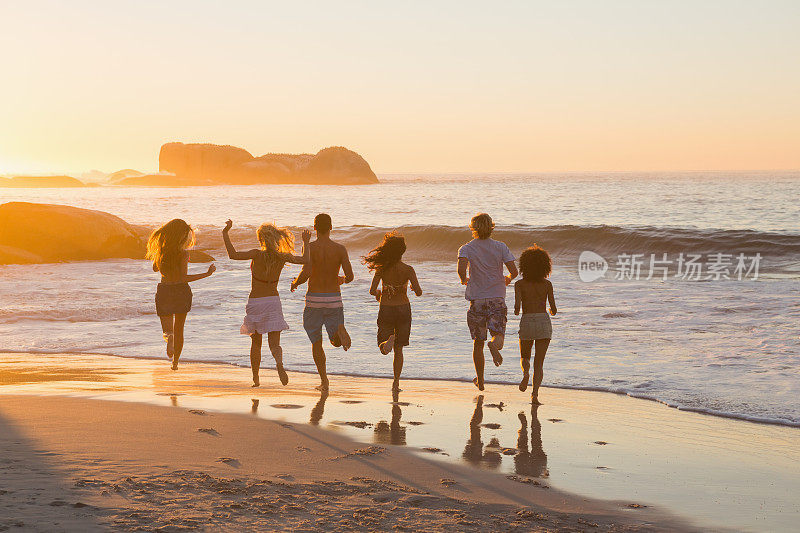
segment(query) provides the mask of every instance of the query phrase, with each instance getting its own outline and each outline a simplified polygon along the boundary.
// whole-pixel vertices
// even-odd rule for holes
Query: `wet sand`
[[[539,408],[513,386],[489,385],[482,395],[465,383],[405,380],[402,393],[393,396],[387,379],[332,376],[329,395],[314,390],[315,376],[291,372],[289,387],[282,387],[272,369],[262,369],[262,388],[249,388],[249,370],[225,365],[184,362],[179,372],[170,372],[167,362],[94,355],[0,354],[0,433],[4,460],[0,486],[0,508],[12,510],[0,527],[41,522],[40,530],[60,529],[158,527],[204,527],[332,529],[341,528],[386,529],[398,525],[409,529],[544,530],[572,527],[578,530],[723,528],[735,530],[791,530],[800,518],[800,431],[677,411],[656,403],[605,393],[542,388]]]

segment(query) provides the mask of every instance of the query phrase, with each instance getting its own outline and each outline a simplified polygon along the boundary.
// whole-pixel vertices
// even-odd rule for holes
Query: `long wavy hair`
[[[294,253],[295,249],[295,242],[293,233],[288,228],[280,228],[272,223],[265,223],[260,226],[257,231],[257,235],[260,246],[266,253],[267,268],[278,262],[277,253]]]
[[[379,271],[398,263],[401,259],[406,250],[406,245],[405,238],[400,234],[395,232],[391,232],[384,235],[383,240],[380,245],[370,251],[370,253],[362,258],[362,262],[367,266],[370,271]]]
[[[152,261],[154,268],[160,272],[170,271],[175,272],[179,267],[182,253],[193,246],[195,241],[195,234],[190,225],[181,219],[173,219],[151,233],[147,243],[146,258]]]

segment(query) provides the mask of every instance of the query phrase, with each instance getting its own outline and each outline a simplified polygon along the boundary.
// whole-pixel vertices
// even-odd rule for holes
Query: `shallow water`
[[[384,229],[403,225],[409,236],[409,260],[417,269],[425,294],[412,300],[414,324],[403,375],[410,377],[457,380],[472,379],[471,345],[465,322],[466,304],[450,258],[469,235],[464,224],[478,210],[490,211],[499,225],[497,237],[508,241],[515,253],[536,240],[554,251],[554,283],[559,310],[546,363],[545,384],[615,391],[654,399],[683,408],[800,426],[800,297],[800,212],[794,200],[800,196],[800,174],[693,174],[671,175],[540,175],[504,177],[448,176],[443,178],[395,176],[381,185],[350,187],[272,186],[165,189],[152,188],[20,189],[0,191],[0,199],[60,203],[108,211],[136,224],[154,226],[174,217],[183,217],[199,228],[198,245],[218,257],[216,275],[194,284],[194,308],[188,320],[184,358],[248,365],[249,338],[238,334],[249,287],[248,264],[225,259],[218,232],[227,217],[234,218],[236,240],[246,242],[259,222],[274,219],[285,225],[305,227],[319,210],[332,213],[339,237],[350,246],[357,280],[343,289],[347,321],[354,343],[352,351],[327,350],[329,372],[384,376],[391,375],[391,359],[378,353],[374,339],[377,305],[367,293],[370,276],[356,258],[377,241]],[[162,357],[163,346],[152,302],[156,278],[145,261],[118,260],[0,268],[0,351],[94,352],[139,357]],[[612,263],[618,253],[742,253],[763,255],[759,280],[686,281],[682,279],[614,280],[613,266],[604,279],[585,284],[578,278],[576,256],[585,248],[599,252]],[[286,317],[292,329],[283,335],[285,358],[289,370],[314,371],[309,348],[301,323],[302,293],[288,293],[289,281],[298,268],[288,266],[281,285]],[[504,366],[487,368],[487,380],[514,383],[520,378],[515,344],[516,320],[511,316]]]

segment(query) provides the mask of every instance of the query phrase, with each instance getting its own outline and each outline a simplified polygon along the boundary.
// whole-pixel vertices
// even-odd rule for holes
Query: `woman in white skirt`
[[[524,392],[527,388],[530,377],[531,361],[531,353],[535,345],[532,403],[539,404],[538,393],[543,377],[543,362],[552,337],[552,326],[550,317],[546,311],[546,302],[550,304],[549,314],[555,316],[557,311],[552,284],[547,278],[551,271],[551,258],[545,250],[534,244],[519,256],[519,269],[523,278],[515,283],[515,314],[522,312],[519,329],[521,364],[523,377],[518,388]]]
[[[251,337],[251,347],[250,356],[254,387],[260,386],[259,373],[261,359],[262,337],[267,333],[269,348],[275,360],[280,380],[283,385],[288,384],[288,376],[284,368],[280,338],[281,331],[290,329],[283,316],[281,303],[277,288],[281,272],[286,263],[306,264],[310,262],[309,241],[312,234],[308,231],[302,231],[303,246],[302,255],[294,255],[294,235],[287,228],[279,228],[272,224],[262,224],[257,231],[260,248],[242,252],[236,251],[229,237],[229,231],[232,226],[232,221],[228,220],[222,233],[229,258],[236,260],[251,260],[252,285],[246,309],[246,313],[240,332]]]

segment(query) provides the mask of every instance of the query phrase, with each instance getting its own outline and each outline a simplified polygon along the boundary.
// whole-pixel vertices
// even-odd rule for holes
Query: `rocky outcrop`
[[[173,174],[175,179],[165,176],[160,178],[156,175],[147,177],[150,185],[163,185],[169,182],[177,185],[182,178],[184,184],[259,184],[282,183],[328,184],[361,184],[378,183],[377,178],[367,162],[358,154],[343,147],[332,147],[323,149],[316,154],[268,154],[255,158],[247,151],[237,147],[206,144],[169,143],[162,146],[159,157],[160,171]],[[133,181],[129,178],[119,183],[128,185],[141,184],[143,180]]]
[[[159,155],[159,168],[161,172],[168,172],[180,177],[216,181],[223,183],[230,183],[231,172],[236,173],[241,165],[253,160],[253,156],[242,148],[209,144],[185,144],[176,142],[164,144],[161,148]]]
[[[38,204],[21,202],[13,202],[0,205],[0,263],[53,262],[118,258],[129,258],[140,259],[144,257],[145,244],[135,228],[116,216],[104,212],[61,205]]]
[[[9,179],[0,179],[0,186],[5,187],[33,188],[52,187],[83,187],[87,185],[74,177],[66,176],[16,176]]]
[[[122,169],[111,174],[107,176],[107,180],[111,183],[115,183],[128,178],[143,176],[145,173],[132,169]]]

